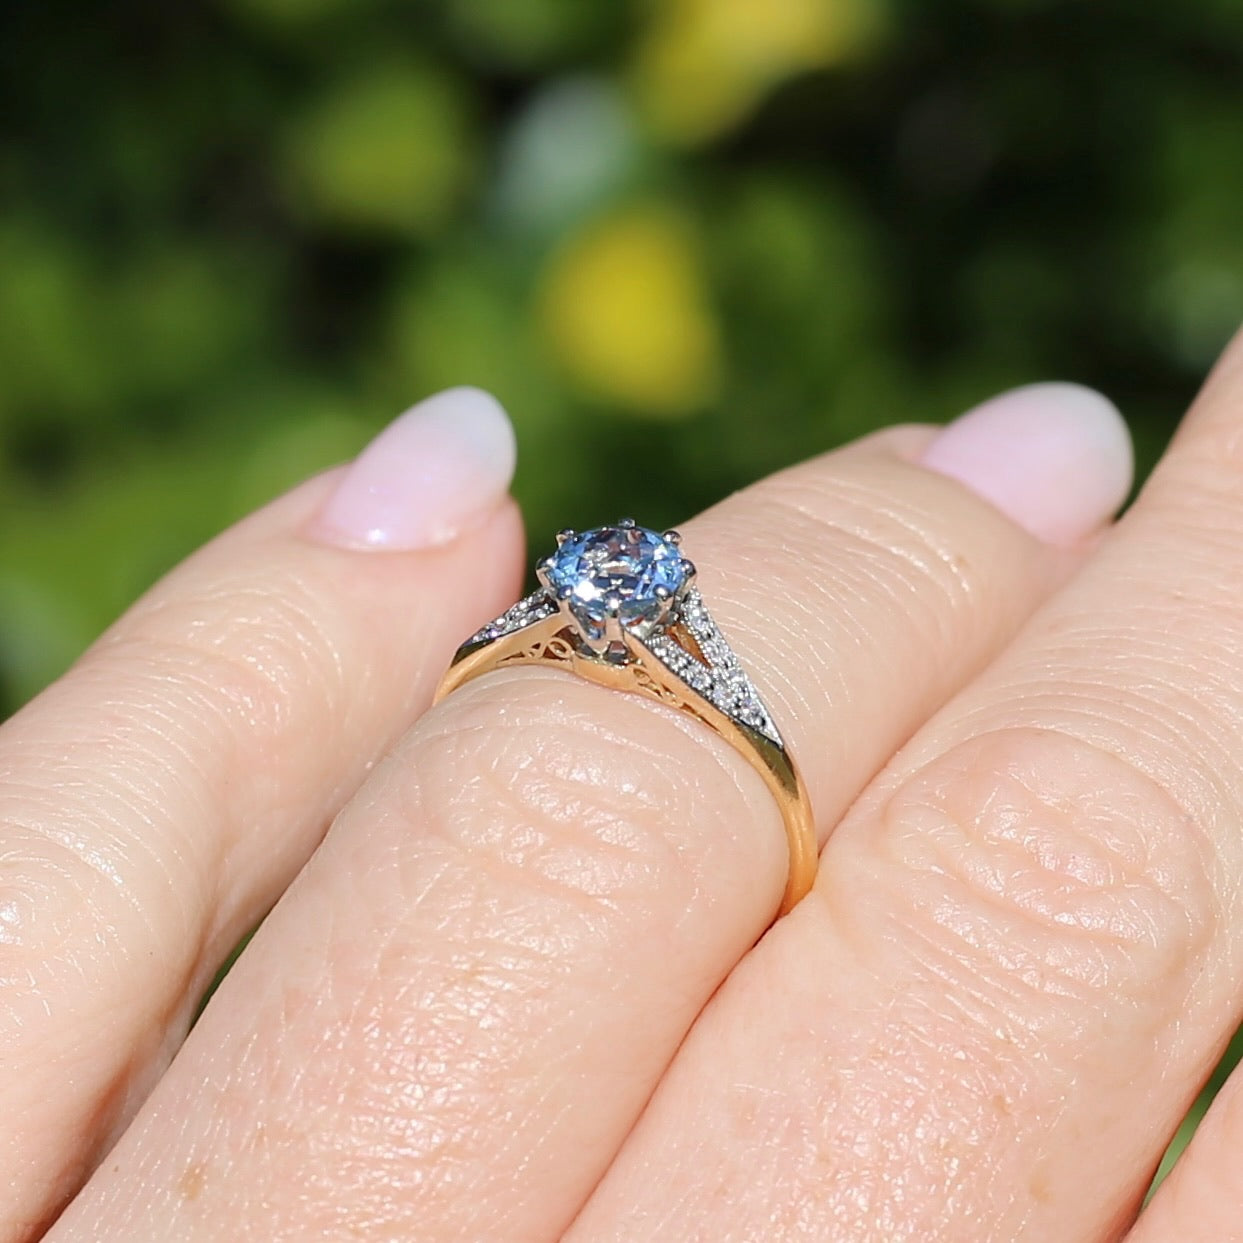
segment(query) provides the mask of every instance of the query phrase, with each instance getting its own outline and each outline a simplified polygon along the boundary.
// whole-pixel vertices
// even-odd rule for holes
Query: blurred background
[[[54,675],[149,581],[224,524],[317,468],[345,458],[410,402],[448,384],[484,384],[512,410],[522,447],[517,489],[535,534],[633,511],[660,526],[785,463],[895,419],[943,419],[1008,385],[1057,377],[1097,385],[1125,410],[1149,462],[1243,312],[1243,6],[1224,0],[1141,6],[1127,0],[338,0],[45,0],[0,8],[0,712],[12,709]]]
[[[606,0],[21,0],[0,6],[0,717],[53,677],[154,577],[227,522],[314,470],[347,457],[403,407],[441,386],[470,382],[494,390],[513,414],[521,443],[517,488],[535,537],[632,511],[655,525],[673,521],[767,471],[892,420],[942,420],[1006,386],[1055,377],[1099,386],[1128,414],[1147,467],[1243,313],[1243,6],[1232,0],[1142,4],[1127,0]]]
[[[520,440],[519,493],[535,537],[634,510],[655,525],[673,521],[767,471],[892,420],[942,420],[1005,386],[1057,377],[1099,386],[1125,410],[1149,463],[1243,312],[1243,7],[1231,0],[1143,5],[1124,0],[385,0],[21,0],[0,7],[0,713],[37,691],[156,575],[227,522],[313,470],[347,457],[395,413],[438,387],[467,382],[491,388],[513,413]]]

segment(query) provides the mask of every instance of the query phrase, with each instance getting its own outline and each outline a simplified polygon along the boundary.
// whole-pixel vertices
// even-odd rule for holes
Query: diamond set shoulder
[[[534,624],[558,612],[557,604],[542,587],[513,605],[503,614],[477,631],[463,646],[472,646],[497,639]]]
[[[597,528],[580,534],[568,531],[559,534],[557,551],[539,564],[540,587],[472,636],[467,646],[487,643],[529,627],[561,611],[584,649],[597,659],[622,664],[632,659],[631,645],[638,642],[683,683],[722,712],[781,746],[781,736],[754,686],[707,609],[695,582],[695,568],[679,552],[680,537],[673,531],[660,534],[625,520],[615,526]],[[690,635],[695,651],[676,637],[680,628]]]
[[[676,617],[690,633],[704,658],[701,662],[667,632],[648,639],[647,646],[674,673],[723,712],[756,730],[779,745],[783,745],[782,738],[753,683],[743,670],[739,660],[711,617],[698,590],[692,587],[686,594]]]

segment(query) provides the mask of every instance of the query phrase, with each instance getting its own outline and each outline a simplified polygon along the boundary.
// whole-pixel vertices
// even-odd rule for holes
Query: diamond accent
[[[477,631],[464,646],[491,641],[525,628],[550,616],[558,611],[557,605],[544,589],[540,588],[513,605],[503,614]]]
[[[672,672],[697,693],[707,699],[722,712],[754,729],[778,745],[784,746],[781,736],[759,694],[707,609],[698,588],[690,587],[681,602],[678,618],[694,638],[705,659],[701,662],[665,631],[646,640],[646,646]]]

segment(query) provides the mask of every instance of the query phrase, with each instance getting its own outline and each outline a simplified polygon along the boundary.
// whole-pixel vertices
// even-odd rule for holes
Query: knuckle
[[[173,907],[158,893],[148,861],[118,839],[97,834],[101,816],[98,791],[84,797],[60,791],[56,808],[47,808],[47,791],[17,791],[5,785],[6,818],[2,827],[5,848],[0,856],[0,993],[4,997],[5,1030],[14,1033],[43,1030],[40,1024],[27,1022],[22,1016],[45,1016],[48,1007],[74,1000],[82,977],[108,978],[118,991],[102,1005],[115,1004],[126,988],[127,960],[141,956],[144,973],[157,968],[165,979],[189,982],[190,958],[173,926],[178,917],[194,925],[190,902]],[[142,949],[137,949],[132,929],[149,925],[156,906],[167,921],[167,937],[142,938]]]
[[[93,908],[98,900],[100,871],[81,853],[28,829],[9,817],[4,824],[5,851],[0,862],[0,979],[6,1000],[42,988],[49,973],[63,965],[63,955],[56,951],[73,944],[72,927],[83,907]]]
[[[579,915],[638,921],[685,908],[688,900],[709,889],[755,882],[771,866],[776,892],[785,866],[784,841],[772,796],[727,745],[678,714],[633,696],[614,694],[574,679],[525,671],[518,681],[499,677],[463,688],[417,727],[418,781],[396,778],[406,797],[418,803],[403,810],[403,820],[416,819],[494,882],[493,889],[579,910]],[[721,823],[746,823],[747,832],[720,834]],[[751,870],[739,864],[739,853],[747,853]]]
[[[274,573],[271,566],[241,566],[227,580],[142,605],[96,647],[97,656],[125,648],[137,669],[146,669],[154,680],[185,685],[213,704],[230,721],[269,735],[279,732],[316,700],[322,701],[327,720],[340,702],[345,684],[344,663],[337,621],[338,607],[293,567]]]
[[[1191,985],[1218,918],[1209,845],[1191,817],[1154,780],[1115,754],[1058,731],[1015,727],[982,735],[947,752],[900,789],[884,810],[871,858],[902,895],[894,910],[906,937],[930,971],[980,1008],[978,1017],[996,1026],[1000,1007],[1007,1038],[1023,1042],[1090,1030],[1120,1006],[1159,1029]]]
[[[49,688],[1,738],[0,793],[7,813],[0,870],[7,893],[0,921],[12,940],[38,926],[53,940],[61,906],[76,908],[76,923],[104,929],[142,917],[119,911],[126,893],[143,893],[181,933],[201,935],[202,895],[213,886],[227,842],[201,830],[205,823],[247,823],[272,803],[288,774],[300,771],[309,746],[326,746],[322,731],[348,728],[339,706],[348,682],[337,635],[342,624],[331,605],[292,569],[262,578],[257,567],[241,567],[228,580],[158,595],[139,605],[85,655],[71,677]],[[21,893],[27,884],[44,895],[41,915]],[[318,732],[291,728],[307,718],[318,721]],[[45,890],[64,895],[53,904]]]
[[[243,824],[281,811],[304,782],[308,764],[329,755],[355,756],[355,739],[375,704],[405,693],[391,671],[352,658],[361,619],[353,602],[335,598],[296,565],[274,569],[254,562],[234,567],[227,578],[188,584],[140,604],[88,651],[57,701],[61,714],[86,696],[108,708],[96,726],[52,722],[58,732],[73,732],[75,743],[67,764],[89,755],[91,769],[109,768],[119,791],[132,773],[130,810],[141,813],[155,790],[192,812],[192,823]]]

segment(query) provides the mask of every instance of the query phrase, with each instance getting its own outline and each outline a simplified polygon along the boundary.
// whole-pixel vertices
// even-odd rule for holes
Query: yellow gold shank
[[[566,617],[558,612],[538,622],[494,639],[467,644],[460,648],[434,695],[437,702],[456,688],[493,670],[520,665],[539,665],[563,668],[581,677],[613,689],[644,694],[695,717],[732,745],[760,774],[776,800],[782,816],[789,847],[789,872],[778,915],[785,915],[810,889],[815,877],[818,853],[816,834],[806,790],[792,758],[782,746],[724,712],[694,691],[637,641],[630,645],[632,659],[619,665],[580,649],[568,632]]]

